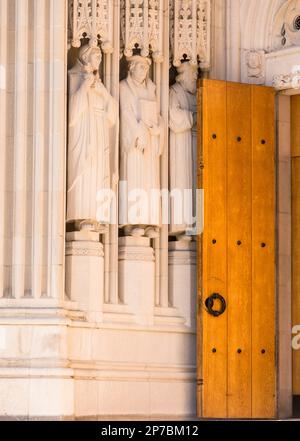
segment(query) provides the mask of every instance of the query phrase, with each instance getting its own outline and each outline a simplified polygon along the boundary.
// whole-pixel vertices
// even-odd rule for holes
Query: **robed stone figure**
[[[111,163],[112,153],[116,148],[116,126],[118,115],[118,108],[117,103],[112,96],[108,93],[99,76],[99,68],[102,56],[100,48],[86,45],[80,48],[79,55],[76,65],[69,72],[69,108],[68,141],[67,198],[67,222],[74,224],[75,229],[87,229],[93,231],[100,231],[103,225],[109,222],[107,215],[99,207],[99,201],[103,199],[103,193],[110,188],[112,171]]]
[[[170,130],[169,149],[170,181],[170,189],[172,193],[170,199],[171,211],[170,228],[169,234],[179,237],[178,239],[186,237],[193,231],[193,214],[195,210],[196,167],[196,97],[197,75],[197,66],[184,62],[177,68],[178,74],[176,78],[176,83],[170,88],[169,115],[169,126]]]
[[[163,120],[159,113],[156,96],[155,85],[149,77],[149,69],[151,62],[148,58],[139,55],[135,55],[129,58],[129,70],[127,78],[120,83],[120,180],[127,188],[122,197],[127,200],[127,205],[123,200],[121,204],[120,223],[124,225],[134,226],[143,231],[143,227],[150,238],[161,222],[161,201],[159,196],[160,188],[160,159],[164,146],[164,125]],[[136,210],[131,204],[137,202]]]

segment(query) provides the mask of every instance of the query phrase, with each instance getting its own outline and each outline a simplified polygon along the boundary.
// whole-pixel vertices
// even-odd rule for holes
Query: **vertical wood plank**
[[[228,284],[227,288],[228,314],[228,418],[251,418],[251,277],[251,217],[252,213],[251,200],[251,171],[252,167],[251,160],[251,120],[249,111],[251,107],[251,86],[237,83],[227,83],[227,90],[227,222],[227,238],[228,254],[227,258]]]
[[[252,159],[253,163],[252,184],[252,418],[271,418],[275,416],[276,399],[275,394],[276,385],[275,366],[275,282],[275,212],[276,208],[275,195],[275,123],[274,119],[275,111],[275,99],[273,89],[260,86],[252,86]]]
[[[300,95],[296,95],[291,98],[291,137],[292,159],[292,239],[292,325],[295,326],[300,324]],[[300,350],[293,349],[293,395],[300,395]]]
[[[227,317],[226,313],[216,318],[208,314],[204,306],[205,299],[213,293],[219,293],[226,299],[227,278],[226,245],[226,166],[226,107],[226,83],[217,81],[203,80],[203,157],[204,221],[203,244],[203,277],[201,299],[202,304],[203,338],[203,398],[202,402],[203,410],[203,417],[224,417],[227,413]]]

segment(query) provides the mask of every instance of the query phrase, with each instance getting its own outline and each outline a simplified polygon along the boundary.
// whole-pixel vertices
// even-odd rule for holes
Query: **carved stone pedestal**
[[[99,234],[94,232],[83,231],[77,232],[67,233],[66,254],[66,293],[70,298],[70,300],[77,302],[79,307],[82,311],[86,312],[87,320],[93,322],[101,322],[103,313],[104,279],[104,259],[103,246],[99,241]]]
[[[155,277],[154,254],[153,250],[150,246],[150,239],[145,237],[127,237],[119,238],[119,290],[121,301],[129,307],[135,315],[137,323],[143,325],[152,325],[154,320]]]
[[[196,246],[196,242],[191,242],[182,240],[180,241],[169,242],[169,295],[172,302],[173,306],[177,308],[182,316],[186,319],[185,324],[190,327],[195,328],[196,310]]]

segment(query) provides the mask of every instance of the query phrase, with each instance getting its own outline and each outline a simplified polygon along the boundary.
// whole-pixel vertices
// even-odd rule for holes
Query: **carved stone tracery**
[[[174,66],[178,67],[183,58],[187,58],[194,65],[200,62],[200,66],[204,71],[210,68],[210,19],[211,7],[210,0],[175,0],[175,2],[170,0],[170,15],[171,19],[170,30],[171,50]]]
[[[185,55],[193,65],[199,63],[202,69],[208,69],[210,65],[210,17],[211,9],[210,0],[170,0],[169,5],[170,27],[170,44],[174,67],[179,65],[181,60]],[[151,53],[154,62],[162,63],[163,59],[163,22],[164,0],[121,0],[120,4],[121,48],[121,53],[128,57],[132,55],[135,48],[139,48],[142,56],[147,56]],[[74,47],[80,47],[82,38],[88,38],[90,46],[97,46],[100,42],[103,53],[111,53],[113,49],[113,2],[109,0],[69,0],[69,43]]]
[[[113,49],[113,2],[110,0],[69,0],[69,28],[71,45],[74,47],[80,47],[82,38],[88,38],[90,46],[96,46],[101,42],[101,48],[104,53],[112,53]]]
[[[163,61],[163,0],[121,0],[121,50],[127,58],[128,57],[132,56],[135,48],[139,48],[141,52],[141,55],[147,57],[151,52],[153,60],[160,63]]]

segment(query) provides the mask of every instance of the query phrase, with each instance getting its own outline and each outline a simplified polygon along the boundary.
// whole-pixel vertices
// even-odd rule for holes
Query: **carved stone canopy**
[[[187,58],[191,64],[199,65],[202,70],[208,70],[210,66],[210,33],[211,11],[211,4],[210,0],[170,0],[170,35],[171,53],[173,61],[173,65],[177,67],[180,65],[183,58]]]
[[[96,46],[101,45],[101,48],[104,53],[113,53],[113,1],[109,0],[69,0],[69,41],[73,47],[80,47],[82,38],[88,38],[90,46]]]
[[[69,44],[74,47],[79,47],[83,38],[89,39],[89,45],[94,46],[100,45],[104,54],[112,53],[114,48],[114,29],[120,25],[120,48],[121,56],[129,57],[133,55],[135,48],[139,48],[141,56],[147,57],[151,55],[154,63],[161,63],[164,59],[164,41],[166,30],[170,36],[170,53],[173,66],[179,66],[185,56],[191,64],[199,65],[202,70],[207,70],[210,66],[210,50],[211,0],[169,0],[169,29],[165,29],[164,13],[166,5],[165,0],[120,0],[120,24],[114,22],[114,13],[115,3],[111,0],[69,0]]]

